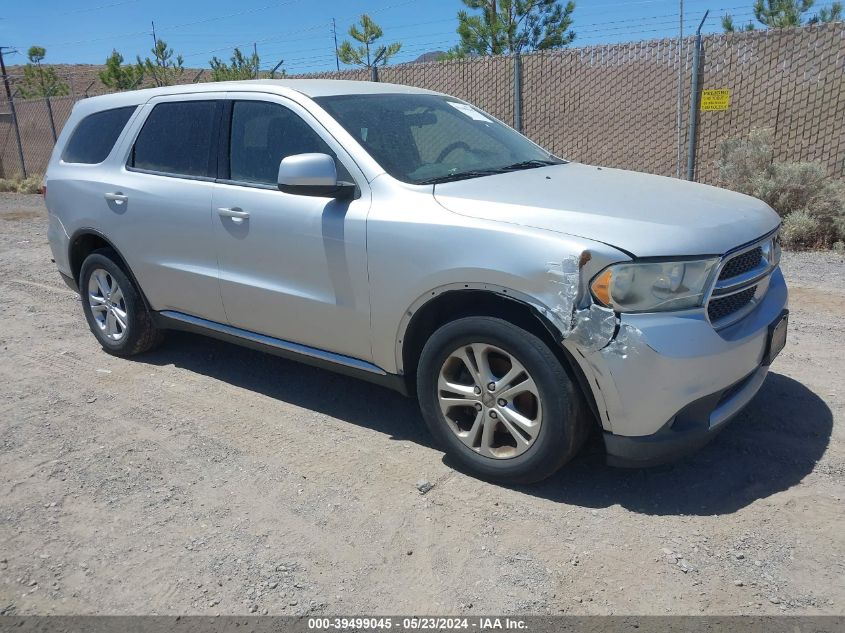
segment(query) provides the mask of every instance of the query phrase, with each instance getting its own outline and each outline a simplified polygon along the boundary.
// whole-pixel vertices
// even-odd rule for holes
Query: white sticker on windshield
[[[487,122],[491,122],[490,119],[478,111],[468,104],[447,101],[448,104],[464,114],[475,120]]]

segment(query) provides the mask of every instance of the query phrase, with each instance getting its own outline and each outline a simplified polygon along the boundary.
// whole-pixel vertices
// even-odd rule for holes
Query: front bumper
[[[768,372],[768,366],[761,366],[749,376],[728,388],[695,401],[680,411],[655,434],[644,436],[624,436],[606,432],[603,434],[609,465],[621,467],[647,467],[678,459],[695,451],[710,441],[753,397],[762,385]]]
[[[751,312],[735,324],[718,331],[709,323],[703,310],[677,314],[623,314],[616,338],[605,348],[588,355],[580,354],[579,360],[590,382],[604,430],[604,439],[610,464],[626,466],[649,466],[682,456],[705,444],[752,399],[764,382],[769,367],[762,365],[766,351],[769,325],[788,307],[787,287],[779,267],[772,272],[767,294]]]

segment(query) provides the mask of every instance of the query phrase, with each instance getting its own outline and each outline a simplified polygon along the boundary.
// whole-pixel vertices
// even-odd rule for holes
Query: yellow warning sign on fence
[[[708,90],[703,90],[701,96],[701,111],[714,111],[727,110],[730,105],[730,101],[731,93],[730,89],[712,89]]]

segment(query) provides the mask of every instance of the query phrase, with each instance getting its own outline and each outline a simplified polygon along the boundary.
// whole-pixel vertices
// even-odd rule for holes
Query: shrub
[[[36,194],[41,192],[43,178],[39,175],[34,175],[24,179],[20,178],[6,179],[0,178],[0,192],[7,192],[29,194]]]
[[[719,164],[720,184],[727,188],[759,198],[771,206],[784,220],[784,243],[792,248],[829,248],[835,242],[845,239],[845,184],[829,177],[821,164],[813,162],[775,162],[773,158],[772,130],[758,129],[741,139],[732,139],[723,143]],[[790,221],[790,216],[801,213]],[[790,238],[785,237],[789,228]]]
[[[787,215],[782,224],[781,235],[782,242],[785,247],[796,249],[804,247],[811,247],[819,244],[822,240],[823,233],[821,221],[806,211],[802,210],[798,210]]]

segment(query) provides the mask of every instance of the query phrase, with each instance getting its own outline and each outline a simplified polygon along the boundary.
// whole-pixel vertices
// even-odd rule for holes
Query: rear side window
[[[62,155],[62,161],[69,163],[96,164],[103,162],[111,151],[117,139],[137,106],[131,106],[102,111],[87,116],[79,123],[73,132]]]
[[[218,115],[218,101],[187,101],[179,102],[160,103],[153,108],[135,142],[129,164],[135,168],[177,175],[207,177],[216,177],[216,145],[213,141],[215,125]]]

